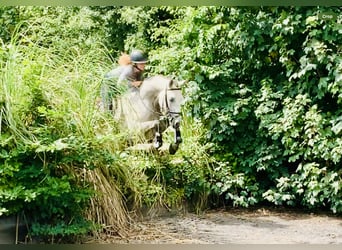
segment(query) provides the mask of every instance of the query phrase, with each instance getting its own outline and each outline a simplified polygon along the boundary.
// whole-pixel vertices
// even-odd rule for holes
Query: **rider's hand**
[[[139,87],[141,85],[142,81],[133,81],[132,84],[134,87]]]

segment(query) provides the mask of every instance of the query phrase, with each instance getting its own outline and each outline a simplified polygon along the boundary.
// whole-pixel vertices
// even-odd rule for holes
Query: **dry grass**
[[[91,200],[90,208],[87,212],[87,218],[97,224],[102,225],[105,233],[108,234],[122,236],[126,234],[128,229],[128,226],[131,221],[131,219],[124,204],[123,196],[121,194],[108,168],[102,167],[92,170],[85,170],[85,180],[93,185],[93,189],[95,190],[96,194]]]

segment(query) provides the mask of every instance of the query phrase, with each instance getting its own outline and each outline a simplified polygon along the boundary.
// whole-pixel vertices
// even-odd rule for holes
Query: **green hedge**
[[[137,34],[129,44],[140,41],[142,32],[148,33],[149,37],[144,40],[144,45],[149,44],[153,72],[176,75],[189,81],[185,91],[187,103],[185,113],[201,124],[207,131],[200,141],[211,146],[208,152],[227,167],[214,170],[214,178],[205,179],[212,186],[212,193],[224,196],[227,203],[244,206],[268,203],[278,205],[301,206],[308,208],[325,208],[337,213],[342,212],[341,201],[342,186],[341,179],[341,69],[341,9],[337,7],[239,7],[211,7],[153,7],[137,16]],[[334,12],[337,18],[333,20],[320,19],[320,14],[328,11]],[[168,19],[152,25],[149,21],[156,13]]]

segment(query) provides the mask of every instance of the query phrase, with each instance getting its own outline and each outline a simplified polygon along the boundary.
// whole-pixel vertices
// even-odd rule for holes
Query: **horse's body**
[[[162,133],[170,126],[175,130],[175,137],[174,142],[170,144],[169,150],[171,154],[175,153],[182,140],[180,132],[181,112],[181,106],[183,99],[180,87],[177,81],[161,76],[154,76],[143,81],[142,85],[139,88],[133,89],[116,100],[117,105],[114,105],[114,116],[119,119],[122,119],[125,126],[132,134],[141,134],[146,141],[150,143],[152,142],[155,148],[160,148],[162,145]]]

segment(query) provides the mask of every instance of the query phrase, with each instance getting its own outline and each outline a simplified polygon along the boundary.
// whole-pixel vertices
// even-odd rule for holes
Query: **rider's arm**
[[[134,77],[134,74],[133,69],[131,65],[127,66],[125,66],[125,67],[121,73],[118,79],[118,83],[126,83],[129,88],[133,87],[138,87],[139,85]]]

